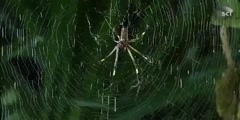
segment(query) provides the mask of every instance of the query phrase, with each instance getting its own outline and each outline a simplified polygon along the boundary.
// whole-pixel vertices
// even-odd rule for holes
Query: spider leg
[[[142,38],[137,38],[136,39],[132,39],[128,42],[132,43],[130,42],[136,42],[136,41],[141,39]]]
[[[119,49],[119,47],[117,45],[114,49],[114,52],[116,49],[116,53],[114,65],[113,72],[112,76],[114,77],[116,72],[118,59]],[[111,88],[113,84],[112,82],[109,87],[103,90],[107,90]]]
[[[115,43],[119,43],[119,41],[115,40],[115,33],[114,35],[115,31],[115,28],[113,28],[112,36],[113,40]],[[120,40],[120,36],[118,35],[117,34],[118,40]]]
[[[117,35],[117,36],[119,40],[119,41],[116,42],[119,43],[119,42],[121,39],[119,35]]]
[[[106,60],[106,59],[112,55],[114,51],[116,51],[117,48],[118,50],[118,45],[116,45],[112,51],[104,58],[100,61],[102,62]]]
[[[137,84],[132,86],[133,87],[137,87],[140,83],[139,79],[138,78],[138,73],[139,73],[137,65],[135,60],[130,50],[128,48],[127,50],[132,61],[135,67],[135,69],[137,77]]]
[[[130,45],[128,45],[131,49],[143,57],[144,59],[149,61],[149,59],[137,50]]]
[[[129,42],[136,42],[138,40],[142,39],[145,34],[145,32],[142,33],[140,38],[131,39]]]
[[[114,77],[116,72],[118,59],[119,51],[119,47],[117,45],[116,49],[116,53],[114,65],[113,71],[113,75]]]

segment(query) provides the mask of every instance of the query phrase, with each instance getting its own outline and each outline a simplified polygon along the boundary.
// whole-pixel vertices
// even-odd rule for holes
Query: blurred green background
[[[1,112],[0,119],[7,120],[212,120],[219,119],[215,109],[215,83],[227,65],[222,53],[219,35],[219,25],[226,21],[213,16],[216,5],[227,5],[237,10],[238,0],[232,0],[233,3],[222,0],[149,0],[69,0],[4,0],[0,5],[1,11],[0,15],[1,21],[0,47],[1,51],[0,74]],[[111,36],[114,28],[119,35],[121,23],[130,23],[129,30],[129,38],[135,38],[145,32],[143,39],[130,44],[143,54],[148,56],[153,62],[149,63],[140,56],[133,52],[133,56],[136,60],[140,71],[139,76],[142,83],[138,88],[130,88],[137,82],[134,66],[127,52],[120,51],[118,65],[115,77],[111,77],[115,54],[102,63],[98,62],[107,55],[116,46],[113,40],[117,38]],[[238,13],[227,20],[230,31],[233,56],[237,61],[239,56]],[[113,86],[106,90],[112,81]]]

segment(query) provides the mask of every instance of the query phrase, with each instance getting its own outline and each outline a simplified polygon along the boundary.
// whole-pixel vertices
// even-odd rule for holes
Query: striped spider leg
[[[128,35],[128,27],[123,27],[121,28],[121,32],[120,36],[118,35],[117,34],[118,40],[116,40],[118,41],[114,40],[115,44],[116,42],[117,44],[113,49],[106,57],[101,60],[102,63],[104,61],[109,57],[115,52],[116,52],[115,54],[115,58],[113,70],[112,76],[114,77],[116,73],[117,66],[119,53],[119,49],[124,49],[122,50],[127,51],[135,67],[135,70],[138,82],[136,83],[138,84],[131,86],[133,87],[137,87],[140,83],[139,78],[138,76],[139,72],[136,61],[135,60],[132,54],[132,51],[136,52],[138,54],[144,58],[145,60],[149,60],[148,58],[141,53],[136,49],[129,44],[132,42],[134,42],[140,38],[138,38],[129,40]],[[144,32],[143,31],[142,36],[146,33]]]

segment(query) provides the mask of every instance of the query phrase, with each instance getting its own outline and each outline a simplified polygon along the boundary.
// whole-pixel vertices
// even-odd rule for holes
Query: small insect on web
[[[142,33],[140,38],[136,37],[138,38],[133,39],[129,39],[129,25],[130,27],[129,12],[128,14],[127,21],[128,25],[126,26],[123,25],[123,23],[121,23],[122,28],[121,29],[120,35],[116,35],[118,40],[115,40],[114,38],[114,34],[113,35],[113,40],[116,44],[114,48],[112,50],[105,58],[101,59],[101,62],[103,62],[108,58],[114,54],[115,51],[115,59],[113,69],[112,76],[113,78],[116,74],[117,64],[118,64],[119,50],[123,50],[128,52],[128,54],[130,57],[135,68],[135,72],[137,77],[137,83],[136,85],[132,85],[132,87],[136,87],[139,86],[140,82],[139,77],[138,78],[139,71],[138,66],[134,57],[133,56],[132,51],[133,51],[139,55],[150,63],[151,63],[151,60],[136,49],[129,44],[132,43],[142,39],[145,34],[145,31]],[[88,16],[87,17],[87,18],[89,26],[90,26],[90,22]],[[109,23],[106,21],[109,27],[111,28]],[[114,29],[113,27],[113,31],[116,31]],[[91,31],[89,32],[93,35],[91,32]],[[147,27],[148,29],[148,24]],[[116,32],[112,32],[114,33],[115,33]],[[94,38],[96,38],[95,36]],[[90,31],[90,28],[89,29]]]

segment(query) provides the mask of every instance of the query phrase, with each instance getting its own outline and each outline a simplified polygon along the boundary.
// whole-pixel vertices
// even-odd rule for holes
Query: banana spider
[[[121,24],[123,27],[121,29],[120,35],[117,35],[118,40],[116,40],[114,39],[115,37],[114,32],[115,34],[115,30],[113,27],[113,34],[112,32],[113,38],[115,43],[117,43],[115,47],[112,50],[105,58],[101,59],[101,62],[103,62],[108,58],[115,52],[116,52],[115,56],[115,60],[113,69],[112,76],[113,78],[116,74],[117,65],[118,61],[119,53],[119,49],[124,49],[122,50],[127,51],[131,59],[133,64],[134,64],[136,76],[137,76],[137,83],[136,85],[132,85],[133,88],[139,86],[140,83],[138,75],[139,73],[138,67],[136,62],[132,54],[131,50],[132,50],[141,56],[150,63],[151,63],[151,60],[147,57],[141,53],[136,49],[130,45],[130,43],[135,42],[140,39],[145,35],[145,32],[142,33],[140,38],[136,37],[138,38],[133,39],[129,39],[128,28],[123,25],[123,23]],[[95,40],[96,42],[99,37],[99,36],[92,33],[91,30],[91,26],[90,21],[87,15],[86,14],[87,21],[89,25],[89,29],[90,33]],[[141,11],[137,11],[133,13],[138,15]],[[130,26],[129,17],[128,15],[128,22],[129,22],[127,26]],[[111,29],[110,25],[111,26],[107,20],[106,22]],[[113,83],[111,83],[109,87],[107,89],[111,87]],[[148,24],[146,28],[150,27],[148,26]]]
[[[134,42],[140,38],[138,38],[129,40],[128,35],[128,27],[123,27],[121,28],[121,32],[120,36],[118,35],[117,34],[118,40],[114,40],[115,44],[116,42],[117,44],[113,49],[106,57],[101,60],[102,63],[104,61],[109,57],[115,52],[116,52],[114,65],[113,70],[112,76],[114,77],[116,73],[117,66],[119,53],[119,49],[123,49],[124,51],[128,50],[127,51],[135,67],[135,71],[137,76],[138,83],[137,84],[132,86],[133,87],[137,87],[140,83],[139,79],[138,79],[139,77],[138,76],[139,72],[136,61],[135,60],[132,54],[131,50],[132,50],[137,53],[144,58],[144,59],[149,61],[149,60],[146,56],[141,53],[136,49],[129,44],[133,42]],[[144,36],[145,34],[145,32],[143,32],[141,36]]]

